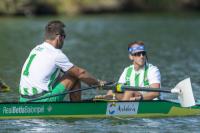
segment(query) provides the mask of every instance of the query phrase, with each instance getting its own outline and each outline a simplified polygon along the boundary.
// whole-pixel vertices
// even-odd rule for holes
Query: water
[[[66,25],[67,33],[67,38],[63,50],[68,56],[73,63],[86,69],[96,76],[101,79],[117,81],[121,72],[123,71],[124,67],[130,64],[127,54],[127,44],[132,41],[139,40],[143,40],[147,46],[149,59],[151,63],[158,66],[162,75],[162,86],[169,88],[173,87],[180,81],[187,77],[191,77],[192,84],[195,98],[199,98],[200,90],[200,79],[199,75],[200,71],[200,65],[199,42],[200,32],[198,29],[200,22],[200,18],[199,14],[180,14],[132,14],[89,16],[50,18],[0,18],[0,66],[0,78],[12,87],[12,92],[0,94],[0,101],[18,101],[18,86],[21,68],[25,59],[32,48],[37,44],[41,43],[43,39],[43,30],[44,26],[49,20],[56,19],[61,19]],[[164,118],[148,119],[123,119],[119,118],[107,119],[78,119],[72,120],[56,119],[44,120],[40,119],[26,120],[0,120],[1,132],[77,132],[118,132],[183,132],[198,132],[200,124],[200,117],[193,117]],[[89,90],[83,93],[83,98],[89,98],[98,93],[104,94],[104,91]],[[166,94],[163,96],[167,99],[176,97],[173,95]]]
[[[128,133],[132,132],[139,133],[143,132],[148,133],[160,133],[158,132],[166,133],[177,132],[175,133],[190,132],[199,132],[198,128],[200,125],[198,120],[200,117],[195,118],[191,117],[178,117],[176,118],[167,118],[147,119],[147,118],[121,119],[116,118],[110,119],[90,119],[70,120],[58,119],[45,120],[41,119],[21,120],[5,120],[1,121],[1,132],[8,132],[6,131],[13,132],[19,132],[23,133],[30,132],[63,132],[67,132],[71,133],[72,132],[91,133],[95,132],[96,133],[108,132],[109,133]]]

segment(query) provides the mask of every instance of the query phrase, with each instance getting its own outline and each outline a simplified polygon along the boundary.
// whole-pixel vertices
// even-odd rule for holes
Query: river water
[[[12,89],[10,93],[4,93],[0,94],[0,101],[17,101],[19,96],[18,91],[18,86],[21,68],[25,59],[32,48],[43,41],[43,32],[44,26],[49,20],[56,19],[62,20],[66,24],[67,38],[63,50],[73,63],[86,69],[98,78],[110,81],[117,81],[124,68],[130,64],[127,53],[127,43],[137,40],[143,40],[147,46],[149,62],[155,65],[160,69],[162,76],[162,86],[170,89],[183,79],[190,76],[195,97],[198,100],[200,92],[200,63],[199,44],[200,30],[198,30],[200,23],[200,14],[188,13],[180,13],[178,14],[131,14],[109,15],[66,17],[59,17],[55,18],[51,17],[31,18],[8,18],[0,17],[0,78],[4,80]],[[125,132],[148,132],[152,133],[161,132],[199,132],[200,120],[200,115],[193,117],[186,117],[146,119],[139,118],[135,119],[123,119],[119,118],[107,119],[53,119],[45,120],[41,119],[21,120],[1,120],[0,123],[1,126],[0,131],[4,132],[79,132],[83,133],[104,132],[116,133]],[[90,98],[97,94],[104,94],[105,91],[90,90],[83,93],[83,98]],[[177,97],[174,95],[164,94],[164,99],[173,99]]]

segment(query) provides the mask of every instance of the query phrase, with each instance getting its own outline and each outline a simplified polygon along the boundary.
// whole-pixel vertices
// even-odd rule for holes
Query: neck
[[[137,71],[141,69],[145,66],[145,64],[141,66],[135,63],[133,63],[135,71]]]
[[[57,48],[57,44],[55,40],[45,40],[45,42],[46,42],[56,48]]]

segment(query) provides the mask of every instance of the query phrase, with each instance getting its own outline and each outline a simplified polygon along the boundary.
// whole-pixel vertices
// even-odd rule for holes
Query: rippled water
[[[12,92],[0,94],[0,101],[16,101],[18,98],[18,86],[21,67],[29,52],[35,45],[42,42],[44,25],[50,20],[55,19],[60,19],[65,22],[68,35],[63,49],[73,63],[86,69],[99,78],[106,80],[117,80],[124,67],[130,63],[127,57],[127,44],[132,41],[137,40],[142,40],[146,43],[148,51],[149,61],[159,67],[162,75],[162,86],[169,88],[173,87],[180,81],[187,77],[191,77],[195,97],[199,99],[200,91],[200,63],[199,44],[200,30],[198,30],[200,23],[200,16],[197,14],[182,14],[177,15],[167,14],[134,14],[112,15],[89,16],[52,18],[0,18],[0,78],[7,82],[12,88]],[[149,119],[123,119],[119,118],[107,119],[72,119],[68,120],[60,119],[42,120],[44,119],[22,120],[0,120],[1,132],[83,132],[148,132],[152,133],[161,132],[199,132],[200,117],[188,117]],[[106,92],[92,90],[83,92],[83,98],[89,98],[98,93],[104,93]],[[173,95],[165,94],[165,98],[176,98]]]
[[[164,118],[160,119],[156,118],[152,119],[143,118],[125,119],[118,118],[106,119],[92,119],[66,120],[62,119],[56,120],[58,119],[45,120],[41,119],[21,120],[6,120],[0,121],[1,123],[1,132],[7,132],[5,131],[14,132],[19,132],[23,133],[30,132],[76,132],[87,133],[89,132],[94,133],[92,132],[99,133],[103,132],[114,133],[122,133],[120,132],[126,133],[133,132],[140,133],[138,132],[157,133],[169,133],[174,132],[178,133],[187,132],[199,132],[199,128],[196,128],[200,126],[199,120],[200,118],[199,116],[195,118],[191,117]]]

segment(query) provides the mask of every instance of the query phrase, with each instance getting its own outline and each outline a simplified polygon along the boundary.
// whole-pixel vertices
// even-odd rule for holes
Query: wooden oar
[[[6,92],[10,91],[10,87],[7,85],[1,80],[0,81],[0,92]]]
[[[153,92],[157,92],[170,93],[174,93],[178,94],[178,98],[182,107],[187,107],[194,106],[195,104],[195,102],[192,89],[190,78],[186,78],[188,79],[185,79],[179,82],[173,89],[169,90],[166,89],[168,88],[161,88],[163,89],[155,88],[140,87],[128,86],[124,85],[118,86],[116,87],[116,91],[119,92],[124,92],[126,90],[140,91]]]
[[[101,87],[100,85],[95,85],[90,87],[84,88],[82,88],[74,90],[70,90],[63,93],[60,93],[52,95],[41,97],[32,99],[27,101],[27,102],[31,102],[44,99],[58,96],[63,95],[65,95],[71,93],[75,93],[75,92],[87,90],[94,89]],[[109,82],[105,84],[102,88],[103,90],[106,86],[107,88],[107,84],[110,88],[111,84],[113,84],[113,82]]]

